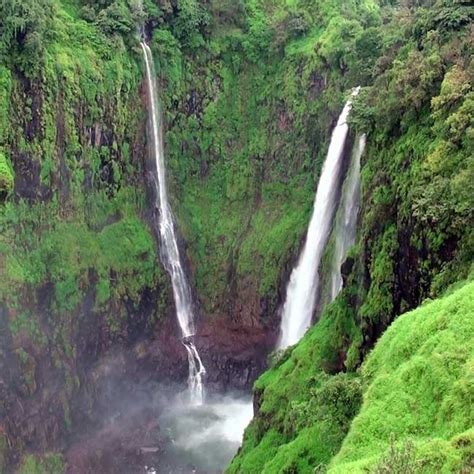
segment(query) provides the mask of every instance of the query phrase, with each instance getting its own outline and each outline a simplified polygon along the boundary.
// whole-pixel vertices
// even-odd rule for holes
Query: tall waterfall
[[[332,263],[330,289],[330,301],[333,301],[341,290],[343,284],[341,272],[341,266],[347,255],[348,250],[355,243],[357,216],[360,204],[360,161],[366,145],[366,135],[362,134],[356,138],[351,158],[350,167],[346,178],[343,185],[341,202],[336,216],[334,253]]]
[[[347,118],[351,108],[352,102],[350,98],[345,105],[332,134],[331,141],[321,174],[314,203],[313,214],[309,226],[303,251],[300,255],[297,266],[293,269],[287,289],[286,301],[283,308],[280,339],[278,347],[282,349],[294,344],[302,337],[310,325],[314,309],[316,296],[319,284],[318,269],[324,248],[331,228],[337,197],[337,187],[343,160],[343,152],[348,130]],[[355,88],[351,96],[356,96],[360,88]]]
[[[189,367],[188,383],[192,402],[200,405],[203,400],[203,384],[202,380],[205,370],[197,350],[192,340],[195,331],[192,307],[191,291],[182,266],[175,232],[174,223],[167,196],[163,145],[161,113],[158,99],[157,84],[155,78],[154,64],[151,51],[145,42],[141,42],[146,68],[147,85],[149,98],[149,114],[151,130],[151,145],[156,165],[156,176],[155,183],[157,190],[157,203],[160,213],[159,228],[161,243],[161,258],[166,269],[170,275],[171,279],[178,321],[182,335],[182,340],[187,352]]]

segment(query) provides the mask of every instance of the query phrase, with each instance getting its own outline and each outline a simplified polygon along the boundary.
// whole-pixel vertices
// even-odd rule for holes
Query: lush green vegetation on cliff
[[[327,308],[321,320],[294,349],[289,349],[272,369],[262,375],[255,384],[255,400],[258,410],[254,419],[246,430],[243,446],[229,468],[229,472],[266,472],[270,473],[285,472],[311,472],[318,466],[325,466],[337,452],[353,418],[358,411],[361,403],[362,389],[359,378],[354,374],[343,373],[336,375],[330,375],[340,363],[340,347],[353,338],[355,329],[345,298],[341,297]]]
[[[193,10],[193,21],[186,20],[193,1],[179,6],[177,18],[163,11],[162,23],[153,33],[153,43],[162,84],[166,125],[167,158],[171,168],[174,195],[179,197],[174,204],[188,245],[199,296],[208,315],[239,311],[229,301],[238,301],[237,308],[251,301],[239,316],[244,322],[259,320],[260,306],[267,307],[266,318],[276,311],[283,271],[295,254],[305,231],[314,196],[314,189],[324,157],[332,124],[339,113],[348,89],[367,79],[367,71],[378,53],[372,33],[380,18],[374,1],[344,2],[329,0],[319,2],[253,1],[238,2],[214,1]],[[183,34],[182,24],[186,21],[192,24]]]
[[[136,185],[142,182],[144,136],[136,138],[144,117],[138,93],[142,75],[140,57],[127,47],[129,37],[118,34],[134,31],[132,16],[127,8],[129,29],[105,28],[99,17],[94,24],[85,20],[77,2],[48,1],[41,6],[34,2],[12,2],[3,5],[6,14],[2,23],[2,51],[6,66],[1,68],[2,132],[0,139],[0,163],[2,190],[13,195],[2,207],[1,224],[3,230],[1,240],[5,274],[0,287],[2,299],[10,308],[20,311],[24,303],[22,295],[50,282],[54,287],[55,308],[61,314],[71,311],[79,304],[91,280],[96,280],[98,306],[110,300],[110,293],[126,294],[138,303],[140,288],[154,288],[163,282],[159,267],[155,264],[157,256],[151,231],[138,221],[145,210],[146,189]],[[12,191],[12,170],[17,177]]]
[[[474,329],[474,284],[472,282],[433,302],[428,302],[416,310],[405,314],[394,322],[376,345],[359,372],[328,375],[334,352],[331,342],[337,322],[338,302],[328,306],[321,320],[294,349],[290,349],[280,362],[258,380],[255,387],[258,413],[246,432],[243,447],[227,472],[303,473],[318,472],[467,472],[473,462],[472,373]]]
[[[440,299],[426,303],[416,310],[405,314],[396,320],[383,335],[363,365],[360,373],[364,387],[364,400],[360,412],[355,418],[339,452],[329,466],[329,472],[367,472],[367,468],[372,472],[429,472],[466,472],[474,466],[474,415],[472,411],[474,347],[474,283],[471,282]]]
[[[140,93],[143,72],[141,53],[137,47],[135,13],[125,2],[104,2],[91,18],[80,2],[52,0],[5,0],[0,6],[0,265],[2,276],[0,283],[0,303],[2,388],[0,399],[0,419],[9,442],[2,444],[0,471],[8,470],[28,449],[40,453],[59,449],[72,429],[74,415],[72,405],[80,390],[87,392],[87,370],[101,355],[114,346],[127,347],[133,339],[151,332],[170,306],[169,282],[159,263],[154,231],[144,219],[149,209],[145,177],[145,114]],[[54,457],[37,463],[32,456],[24,460],[22,472],[60,472]],[[153,299],[152,311],[143,310],[151,294]],[[89,408],[81,414],[81,420],[91,415]],[[37,424],[32,430],[27,423]]]

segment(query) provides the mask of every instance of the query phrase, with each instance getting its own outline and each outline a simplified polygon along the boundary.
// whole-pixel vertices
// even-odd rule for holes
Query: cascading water
[[[161,113],[158,99],[157,84],[155,79],[153,58],[150,48],[142,40],[141,45],[145,59],[147,83],[149,99],[149,110],[151,134],[151,145],[156,165],[156,176],[155,183],[157,190],[157,203],[160,212],[159,229],[161,244],[161,258],[166,269],[170,275],[171,279],[178,321],[182,334],[182,340],[187,352],[189,367],[188,384],[192,403],[201,404],[203,400],[203,377],[205,370],[197,350],[192,340],[195,331],[192,307],[191,291],[182,266],[175,232],[174,223],[167,196],[162,132],[161,123]]]
[[[348,125],[346,121],[352,105],[351,98],[345,105],[332,134],[331,140],[326,159],[321,173],[314,203],[313,213],[308,230],[305,244],[297,265],[292,272],[287,289],[286,301],[283,308],[281,327],[281,333],[278,348],[282,349],[294,344],[302,337],[310,325],[315,305],[315,300],[319,284],[318,269],[324,248],[331,228],[337,197],[337,184],[339,180],[343,159],[343,151],[348,132]],[[356,96],[360,88],[355,88],[351,96]]]
[[[330,301],[333,301],[341,290],[343,283],[341,272],[341,266],[347,255],[348,250],[355,243],[357,216],[360,204],[360,161],[366,145],[366,135],[362,134],[356,138],[355,144],[353,150],[349,171],[343,185],[341,202],[336,216],[334,252],[331,271],[330,292]]]

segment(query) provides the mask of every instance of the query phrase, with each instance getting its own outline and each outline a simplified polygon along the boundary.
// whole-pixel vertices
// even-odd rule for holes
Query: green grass
[[[381,462],[393,443],[399,449],[409,442],[414,445],[413,462],[417,467],[417,472],[460,472],[462,468],[472,467],[474,415],[472,409],[474,382],[474,283],[469,283],[452,294],[427,304],[398,318],[390,327],[377,344],[362,368],[362,376],[367,386],[361,411],[354,420],[340,451],[331,463],[329,472],[339,473],[352,472],[366,472],[366,468],[374,469]]]
[[[9,164],[6,159],[5,155],[0,151],[0,194],[5,196],[13,190],[13,185],[14,179],[11,168]]]
[[[62,455],[54,454],[48,454],[41,457],[33,455],[26,456],[21,465],[18,471],[18,474],[63,474],[65,467]]]
[[[337,452],[348,429],[350,421],[357,411],[361,400],[361,383],[354,374],[329,375],[338,366],[340,353],[346,350],[348,341],[355,340],[357,330],[351,320],[351,313],[347,308],[348,291],[328,306],[320,322],[308,331],[299,344],[277,357],[276,365],[261,376],[257,381],[254,388],[259,405],[258,413],[245,432],[243,447],[227,470],[231,473],[254,472],[276,473],[282,472],[312,472],[312,468],[318,465],[326,465]]]

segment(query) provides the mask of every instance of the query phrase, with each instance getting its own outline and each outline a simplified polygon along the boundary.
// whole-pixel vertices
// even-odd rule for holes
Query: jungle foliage
[[[455,427],[444,421],[438,422],[439,434],[432,435],[434,427],[427,428],[425,440],[416,437],[422,428],[422,419],[402,417],[398,423],[385,423],[385,412],[395,399],[405,399],[405,391],[413,392],[406,413],[440,409],[441,401],[426,388],[432,383],[442,392],[453,384],[470,385],[461,373],[452,374],[457,380],[431,379],[417,388],[397,379],[401,393],[392,390],[384,407],[374,399],[365,401],[360,413],[371,403],[372,425],[357,430],[359,438],[366,429],[375,433],[373,444],[350,435],[357,429],[358,417],[329,434],[325,421],[315,417],[330,399],[319,402],[317,410],[312,404],[315,393],[342,377],[359,380],[364,394],[367,386],[364,369],[357,370],[376,340],[396,316],[420,305],[425,298],[441,296],[451,284],[472,275],[473,250],[473,122],[472,95],[473,7],[455,2],[393,2],[378,9],[381,21],[370,30],[369,50],[376,50],[360,94],[354,105],[350,120],[353,130],[368,133],[368,144],[362,165],[362,203],[357,244],[350,252],[351,269],[344,291],[324,312],[319,322],[294,349],[290,349],[280,362],[255,383],[255,397],[260,410],[246,432],[243,447],[229,468],[229,472],[320,472],[333,469],[337,472],[363,472],[368,466],[375,472],[460,472],[472,465],[472,436],[468,430],[473,421]],[[472,338],[472,310],[467,303],[472,296],[472,284],[456,300],[447,298],[439,316],[462,307],[453,328],[465,317],[467,327],[461,331],[466,348]],[[443,338],[441,328],[411,327],[398,327],[398,338],[433,337],[433,341]],[[343,453],[354,453],[353,464],[337,464]],[[468,411],[469,402],[465,400],[451,409],[457,413]],[[299,427],[297,413],[302,411],[309,426]],[[453,348],[443,347],[438,352],[442,358],[448,357]],[[435,369],[436,362],[426,357],[427,373]],[[371,453],[355,454],[358,448],[370,446]],[[381,429],[387,430],[382,444],[379,437]],[[465,393],[457,387],[451,397]],[[419,313],[428,319],[428,307]],[[357,406],[352,412],[352,417],[360,410]],[[433,303],[431,311],[439,311]]]
[[[243,302],[256,301],[258,324],[274,324],[286,277],[301,245],[331,130],[351,87],[363,86],[351,116],[352,130],[368,133],[368,144],[362,165],[362,205],[357,243],[350,253],[351,268],[342,294],[324,311],[320,321],[295,348],[289,349],[255,385],[259,413],[246,432],[243,448],[230,467],[230,472],[321,472],[365,465],[376,472],[389,472],[392,465],[408,471],[423,462],[427,472],[465,467],[473,437],[459,420],[433,420],[429,416],[441,399],[421,383],[417,393],[412,378],[423,376],[415,362],[419,356],[436,374],[441,370],[434,356],[412,348],[415,330],[433,344],[442,328],[427,325],[430,318],[448,326],[444,335],[452,339],[454,327],[442,318],[448,313],[462,330],[459,339],[467,345],[472,334],[452,308],[457,305],[471,314],[472,285],[401,318],[379,343],[406,368],[406,383],[407,403],[423,411],[423,427],[404,417],[376,442],[369,435],[380,432],[373,420],[391,407],[386,389],[392,382],[379,348],[362,363],[378,338],[397,316],[420,305],[427,298],[439,298],[452,283],[469,277],[473,258],[473,67],[473,8],[468,2],[449,0],[158,0],[55,0],[3,0],[0,6],[0,223],[1,302],[9,309],[8,328],[13,337],[53,350],[54,362],[65,369],[75,354],[71,327],[79,321],[85,294],[93,294],[93,305],[114,341],[127,343],[123,330],[125,314],[115,314],[117,302],[138,307],[142,293],[153,290],[157,303],[151,324],[165,315],[169,283],[158,262],[154,232],[146,218],[150,207],[146,187],[145,115],[140,90],[143,73],[138,24],[153,50],[161,87],[170,193],[179,228],[187,244],[187,255],[204,317],[237,317]],[[451,375],[439,372],[443,391],[452,383],[463,393],[469,382],[460,372],[465,360],[452,354],[452,346],[438,346],[440,357],[455,369]],[[17,353],[27,394],[36,391],[35,379],[27,374],[31,356],[20,347]],[[35,310],[45,290],[50,296],[47,305],[56,329],[50,332]],[[396,358],[389,341],[408,342],[413,351]],[[37,469],[59,460],[26,458],[25,466]],[[436,439],[421,440],[412,434],[421,429],[436,432]],[[448,395],[457,411],[463,402]]]

